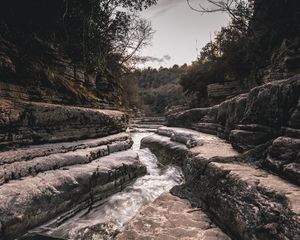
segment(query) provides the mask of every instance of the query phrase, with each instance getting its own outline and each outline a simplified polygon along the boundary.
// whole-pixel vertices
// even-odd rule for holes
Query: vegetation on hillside
[[[299,3],[295,0],[273,0],[269,1],[257,0],[250,0],[216,1],[210,0],[211,5],[208,7],[201,6],[194,7],[190,5],[192,9],[202,13],[225,12],[229,14],[231,21],[228,26],[222,28],[216,35],[213,41],[209,42],[202,50],[199,57],[188,70],[187,74],[182,77],[181,81],[184,91],[188,94],[197,94],[198,98],[198,104],[202,106],[207,104],[207,85],[214,83],[223,83],[227,81],[239,81],[241,89],[247,90],[254,86],[262,84],[262,79],[265,68],[271,64],[275,54],[286,39],[294,40],[300,34],[295,30],[299,28]]]
[[[126,92],[124,101],[125,101],[127,107],[133,110],[139,110],[147,115],[161,115],[168,111],[172,110],[172,106],[186,106],[192,100],[184,95],[182,87],[179,83],[181,76],[186,73],[187,67],[186,64],[181,66],[175,65],[170,68],[164,68],[162,67],[158,69],[149,68],[141,70],[137,70],[127,75],[125,80],[126,84],[124,84],[131,87],[128,90],[126,87],[125,92]]]
[[[3,0],[0,6],[0,26],[1,34],[0,38],[4,38],[18,46],[18,48],[22,48],[24,59],[19,59],[19,61],[24,61],[20,66],[27,64],[29,57],[37,59],[36,52],[39,52],[39,56],[45,52],[39,43],[54,45],[64,55],[71,59],[73,63],[84,68],[85,72],[90,73],[96,73],[98,79],[119,84],[123,74],[127,72],[132,58],[138,50],[148,43],[153,33],[150,23],[139,16],[138,12],[155,4],[158,0],[50,0],[28,0],[24,1],[12,0]],[[42,60],[51,61],[50,56],[42,56]]]

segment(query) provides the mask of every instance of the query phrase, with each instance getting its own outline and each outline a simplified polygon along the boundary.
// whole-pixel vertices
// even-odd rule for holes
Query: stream
[[[132,149],[138,152],[140,160],[147,168],[147,174],[144,176],[139,178],[131,184],[124,188],[124,190],[109,197],[104,203],[94,207],[89,211],[83,210],[60,225],[54,228],[47,226],[43,226],[39,228],[45,235],[53,237],[56,239],[77,239],[80,234],[86,229],[103,224],[111,224],[120,231],[123,228],[125,224],[135,216],[143,206],[153,201],[164,192],[169,191],[173,186],[183,183],[181,171],[178,167],[172,166],[161,166],[156,157],[149,149],[140,149],[140,145],[141,139],[151,134],[152,133],[132,133],[132,138],[134,142]]]

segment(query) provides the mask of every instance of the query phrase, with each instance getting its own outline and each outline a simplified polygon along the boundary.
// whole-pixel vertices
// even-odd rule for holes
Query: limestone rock
[[[117,235],[116,239],[120,240],[137,239],[170,239],[174,240],[178,239],[203,240],[229,240],[230,238],[217,227],[211,221],[201,209],[192,208],[189,202],[174,196],[169,193],[164,193],[152,203],[144,207],[138,215],[133,219],[129,223],[123,232]]]
[[[75,107],[43,103],[28,102],[4,100],[1,99],[0,106],[0,147],[15,144],[33,144],[47,142],[57,142],[82,139],[83,138],[90,138],[101,137],[120,132],[125,130],[127,126],[127,119],[125,114],[121,112],[109,110],[104,110],[89,108]]]
[[[285,131],[291,137],[298,136],[299,121],[300,117],[299,112],[300,75],[295,75],[294,77],[284,80],[272,82],[252,89],[248,94],[242,94],[221,103],[215,106],[207,108],[198,108],[188,110],[168,116],[168,126],[184,127],[218,135],[218,136],[232,141],[234,147],[242,151],[248,150],[275,138]]]
[[[0,186],[0,221],[2,225],[1,239],[10,239],[21,235],[30,229],[54,218],[61,214],[63,219],[74,212],[87,207],[94,202],[105,198],[124,187],[125,184],[146,173],[146,169],[140,162],[136,153],[130,151],[110,155],[85,164],[71,166],[60,169],[47,171],[39,174],[33,177],[27,177],[21,180],[12,181]]]
[[[291,181],[296,183],[300,185],[299,165],[300,163],[300,139],[285,137],[279,137],[272,142],[272,144],[268,150],[268,155],[264,161],[262,162],[265,167],[287,178]]]
[[[248,156],[240,155],[231,148],[229,144],[220,139],[216,141],[214,136],[203,134],[204,145],[189,149],[182,147],[182,144],[171,141],[169,137],[153,135],[142,139],[143,146],[149,148],[164,162],[170,162],[182,166],[186,181],[182,186],[175,186],[171,191],[171,193],[189,200],[193,206],[197,206],[204,210],[213,221],[224,230],[234,239],[256,240],[274,239],[276,240],[287,239],[297,240],[300,236],[300,211],[299,204],[300,194],[299,187],[266,171],[256,168],[258,166],[241,163],[241,159]],[[297,163],[292,166],[288,164],[285,169],[286,173],[296,177],[299,172]],[[295,142],[289,152],[288,159],[291,159],[297,151],[297,142]],[[180,146],[181,150],[181,156],[175,151],[172,151]],[[264,151],[269,146],[265,146],[256,152]],[[285,146],[282,150],[278,150],[277,153],[284,152]],[[135,233],[131,226],[129,233]],[[285,144],[278,141],[278,145],[285,145]],[[284,142],[292,140],[281,140]],[[172,161],[175,157],[177,161]]]
[[[230,133],[229,140],[234,148],[242,152],[252,149],[256,146],[266,143],[270,138],[268,134],[264,132],[255,132],[243,130],[232,130]]]

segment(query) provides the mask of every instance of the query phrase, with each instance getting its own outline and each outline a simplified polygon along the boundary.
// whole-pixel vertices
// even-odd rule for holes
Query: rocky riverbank
[[[95,203],[119,191],[136,178],[146,173],[146,168],[139,160],[137,153],[130,150],[133,143],[129,135],[123,132],[127,126],[127,118],[122,112],[51,104],[7,100],[1,99],[0,117],[1,133],[0,143],[2,150],[0,157],[0,239],[13,239],[21,236],[31,229],[55,218],[57,222],[61,222],[83,209],[87,209]]]
[[[299,123],[300,115],[300,75],[296,75],[290,79],[272,82],[252,89],[248,94],[239,95],[220,104],[209,108],[201,108],[193,109],[178,113],[168,116],[168,125],[173,126],[190,128],[202,132],[213,134],[229,141],[235,149],[242,153],[251,150],[257,151],[257,156],[251,161],[258,161],[265,168],[275,172],[295,183],[299,183],[299,161],[300,127]]]
[[[172,194],[188,199],[193,205],[200,208],[219,226],[234,239],[299,239],[300,231],[299,187],[281,178],[259,168],[255,165],[248,162],[248,160],[256,157],[257,151],[251,151],[244,154],[240,154],[233,149],[230,144],[213,136],[194,131],[175,128],[164,128],[158,130],[157,134],[147,137],[142,140],[142,147],[146,147],[152,150],[161,160],[165,164],[175,164],[181,166],[186,180],[185,184],[174,187],[171,191]],[[182,140],[187,138],[195,142],[194,146],[190,146]],[[177,139],[173,137],[177,135]]]
[[[70,238],[89,240],[96,236],[111,239],[169,238],[210,239],[276,240],[300,238],[299,137],[299,75],[290,79],[271,83],[253,89],[249,94],[240,95],[210,108],[193,109],[172,115],[167,118],[169,127],[163,127],[165,118],[154,118],[136,119],[131,122],[132,131],[147,131],[155,134],[144,133],[140,147],[150,149],[158,158],[161,169],[156,166],[154,175],[149,174],[149,178],[153,178],[153,183],[173,176],[159,174],[166,165],[181,167],[185,182],[172,188],[170,193],[165,192],[154,201],[143,207],[135,217],[127,223],[124,229],[108,221],[91,225],[78,223],[71,235],[66,231],[62,231],[66,223],[72,230],[72,217],[88,216],[92,206],[100,206],[112,195],[123,190],[126,186],[153,169],[140,161],[137,152],[131,150],[133,142],[129,134],[124,132],[127,127],[128,121],[125,114],[118,111],[2,99],[0,106],[0,145],[2,151],[0,157],[0,239],[39,239],[39,237]],[[171,187],[182,182],[173,180]],[[99,216],[95,213],[92,217]]]
[[[9,100],[0,98],[0,147],[4,147],[14,145],[22,145],[47,143],[76,140],[80,139],[100,137],[106,136],[120,132],[125,131],[127,127],[127,116],[123,113],[118,111],[95,109],[97,108],[89,108],[43,103]]]

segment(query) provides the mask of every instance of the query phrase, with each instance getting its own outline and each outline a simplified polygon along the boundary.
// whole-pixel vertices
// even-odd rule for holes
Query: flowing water
[[[109,198],[102,204],[94,208],[87,213],[86,210],[79,213],[56,228],[47,230],[47,235],[66,238],[75,239],[79,231],[88,227],[98,225],[104,223],[111,223],[121,229],[128,221],[134,217],[143,206],[155,200],[162,193],[170,190],[174,186],[180,184],[182,181],[182,175],[180,169],[174,166],[166,166],[162,167],[159,163],[155,155],[148,149],[140,149],[140,140],[144,137],[152,133],[134,133],[132,136],[134,142],[133,146],[133,150],[137,151],[141,162],[147,167],[147,175],[139,178],[133,183],[120,192],[115,194]]]

